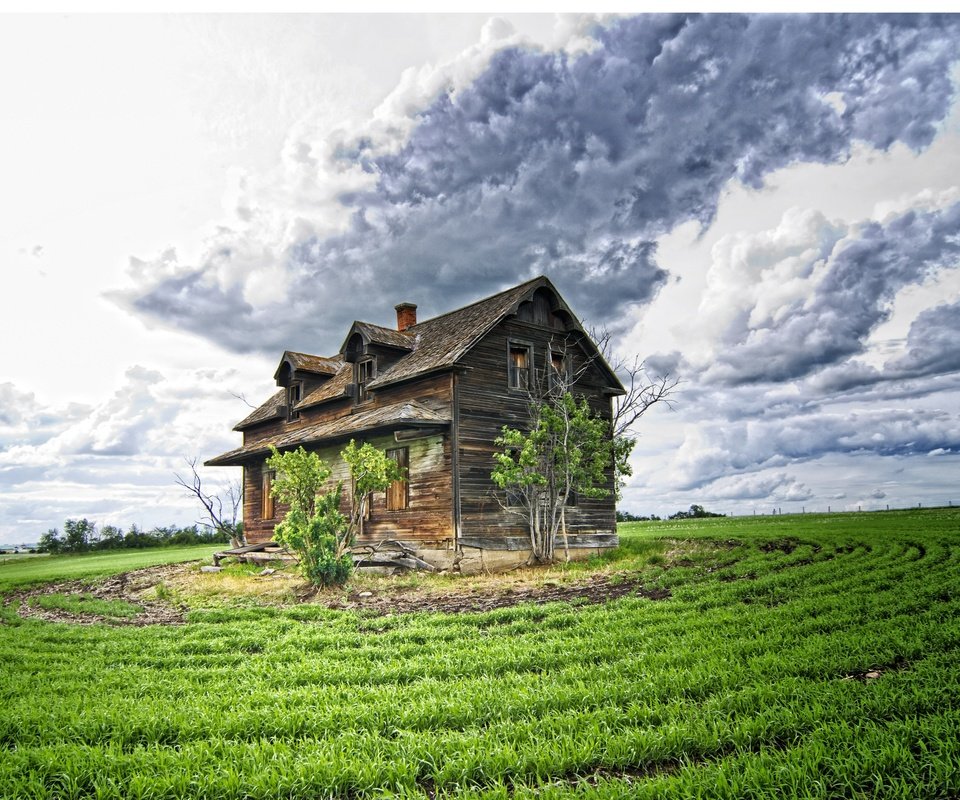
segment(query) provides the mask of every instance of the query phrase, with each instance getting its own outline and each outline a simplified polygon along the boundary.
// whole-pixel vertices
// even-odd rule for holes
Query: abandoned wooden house
[[[265,465],[271,444],[282,451],[300,446],[317,452],[334,470],[333,480],[348,476],[338,453],[349,439],[371,442],[405,467],[407,478],[372,498],[360,543],[400,540],[433,566],[468,571],[505,568],[525,561],[530,553],[529,531],[491,480],[495,440],[504,425],[522,428],[528,415],[529,390],[535,382],[553,374],[575,376],[574,394],[586,396],[595,412],[610,418],[611,398],[624,390],[571,310],[547,278],[541,277],[461,308],[418,323],[415,304],[397,304],[397,329],[357,321],[352,324],[338,354],[326,357],[285,351],[275,374],[278,392],[233,428],[243,434],[243,446],[206,461],[207,466],[243,466],[245,532],[249,543],[268,541],[284,511],[270,495],[272,475]],[[571,556],[582,558],[617,545],[612,468],[607,498],[572,498],[566,514]]]

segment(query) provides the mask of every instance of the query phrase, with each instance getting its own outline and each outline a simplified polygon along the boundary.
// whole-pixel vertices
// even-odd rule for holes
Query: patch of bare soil
[[[162,581],[167,581],[191,569],[193,565],[176,564],[150,567],[112,576],[95,583],[80,580],[45,585],[40,587],[12,592],[3,599],[6,605],[20,600],[18,611],[20,617],[78,624],[107,623],[113,625],[126,625],[141,626],[157,624],[174,625],[184,624],[183,609],[156,599],[144,600],[142,595]],[[102,600],[121,600],[134,604],[142,609],[135,617],[106,617],[95,614],[76,614],[60,609],[45,609],[31,603],[36,598],[55,594],[87,594]]]
[[[434,612],[451,614],[483,612],[518,605],[522,603],[577,602],[584,605],[600,604],[627,596],[644,597],[655,601],[670,597],[669,589],[645,588],[639,580],[621,579],[612,580],[610,576],[598,575],[586,581],[574,584],[545,583],[527,586],[517,585],[490,590],[476,590],[469,593],[452,591],[445,594],[419,594],[415,596],[398,592],[353,591],[346,597],[336,601],[324,603],[328,608],[373,611],[380,615],[422,612]]]
[[[547,581],[536,584],[519,583],[467,589],[453,586],[442,592],[399,586],[366,590],[358,587],[345,595],[326,592],[312,592],[302,597],[301,602],[313,602],[336,610],[362,610],[380,615],[405,614],[420,612],[459,613],[474,613],[509,607],[524,603],[575,602],[582,605],[599,604],[627,596],[661,600],[670,596],[670,590],[646,587],[637,579],[599,574],[575,583],[559,583]],[[22,617],[77,624],[103,623],[140,626],[157,624],[174,625],[183,624],[185,609],[152,597],[144,600],[144,596],[160,582],[175,585],[195,567],[181,564],[146,568],[110,577],[96,583],[80,581],[65,582],[14,592],[3,599],[6,604],[20,600],[18,612]],[[72,613],[64,610],[41,608],[30,602],[41,596],[54,594],[88,594],[102,600],[122,600],[138,606],[143,610],[134,617],[124,618]]]

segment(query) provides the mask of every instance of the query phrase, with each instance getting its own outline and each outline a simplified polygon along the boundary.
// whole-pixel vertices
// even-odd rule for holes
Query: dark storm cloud
[[[890,363],[890,371],[901,376],[911,378],[942,374],[960,371],[960,301],[949,304],[940,305],[922,312],[913,322],[907,338],[907,353]]]
[[[366,141],[344,141],[335,158],[346,164],[360,164],[376,181],[372,188],[340,198],[354,219],[351,231],[329,238],[304,237],[280,254],[291,280],[287,299],[257,305],[236,282],[229,290],[217,271],[230,256],[222,248],[179,276],[151,279],[145,271],[135,289],[115,298],[136,312],[206,336],[233,350],[297,348],[330,351],[354,315],[387,324],[397,301],[419,302],[423,316],[441,312],[539,273],[548,273],[584,318],[616,324],[631,305],[648,302],[667,278],[669,266],[657,264],[655,239],[685,221],[712,221],[722,189],[732,178],[757,187],[771,171],[796,162],[834,163],[846,159],[856,138],[885,149],[897,141],[918,149],[928,145],[953,96],[949,70],[957,55],[954,17],[858,15],[634,16],[597,31],[598,48],[578,57],[508,48],[494,56],[488,68],[465,90],[441,96],[421,112],[402,148],[383,156]],[[259,236],[256,226],[235,234],[240,241]],[[851,321],[851,338],[866,323]]]
[[[960,348],[957,344],[960,339],[960,301],[934,307],[921,312],[912,323],[906,342],[906,351],[899,357],[889,360],[880,368],[854,361],[827,369],[813,378],[809,384],[817,393],[837,396],[841,393],[868,393],[875,398],[896,399],[922,396],[936,392],[960,389]]]
[[[873,329],[888,318],[897,292],[908,285],[916,284],[937,270],[957,267],[960,262],[960,203],[934,212],[912,211],[882,223],[869,223],[855,235],[843,240],[829,261],[828,270],[812,297],[799,300],[769,326],[739,330],[740,342],[728,342],[707,374],[723,383],[734,384],[798,379],[829,365],[840,363],[864,351],[864,342]],[[916,321],[920,328],[911,337],[910,352],[889,377],[909,377],[922,374],[924,369],[941,370],[957,363],[956,348],[949,348],[950,325],[957,326],[954,313],[946,311],[934,315],[924,314]],[[846,364],[834,372],[823,388],[839,390],[882,378],[873,367]],[[938,331],[938,338],[929,341],[930,328]]]

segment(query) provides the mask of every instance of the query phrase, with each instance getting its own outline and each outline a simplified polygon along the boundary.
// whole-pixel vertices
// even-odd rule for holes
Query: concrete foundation
[[[531,549],[501,550],[497,549],[464,547],[458,551],[451,547],[446,549],[422,549],[417,551],[417,556],[441,571],[457,571],[463,574],[473,574],[502,572],[522,566],[528,563],[531,557]],[[586,560],[615,548],[609,547],[596,547],[582,548],[570,548],[570,559],[575,561]],[[563,561],[566,554],[559,548],[556,554],[557,561]]]

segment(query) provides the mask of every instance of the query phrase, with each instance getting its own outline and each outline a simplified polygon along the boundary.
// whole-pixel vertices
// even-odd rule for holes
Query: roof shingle
[[[353,332],[359,332],[368,341],[409,351],[370,382],[369,389],[376,389],[438,370],[450,368],[494,326],[506,315],[512,312],[539,287],[545,286],[555,291],[547,278],[541,276],[463,307],[413,325],[403,332],[366,322],[354,321],[348,341]],[[287,353],[291,360],[300,359],[300,363],[312,365],[297,368],[319,372],[322,366],[331,377],[297,404],[298,410],[348,396],[353,377],[353,364],[343,362],[342,354],[328,358],[298,353]],[[282,391],[236,426],[236,430],[279,416],[284,412]],[[279,400],[279,410],[272,407]]]
[[[245,418],[239,422],[234,426],[233,430],[237,431],[241,431],[254,425],[274,419],[285,415],[286,401],[286,394],[285,390],[281,389]]]
[[[280,450],[303,444],[315,444],[328,440],[343,439],[358,433],[381,429],[391,429],[403,427],[428,427],[449,425],[450,417],[432,410],[417,401],[413,400],[351,413],[337,419],[324,421],[282,432],[245,446],[224,453],[205,462],[206,466],[233,466],[241,464],[247,458],[269,452],[271,445]]]
[[[371,390],[380,387],[438,369],[453,366],[461,356],[507,313],[514,309],[527,294],[539,283],[546,281],[541,277],[512,288],[464,307],[411,326],[405,333],[414,335],[416,348],[411,353],[383,372],[370,385]]]

